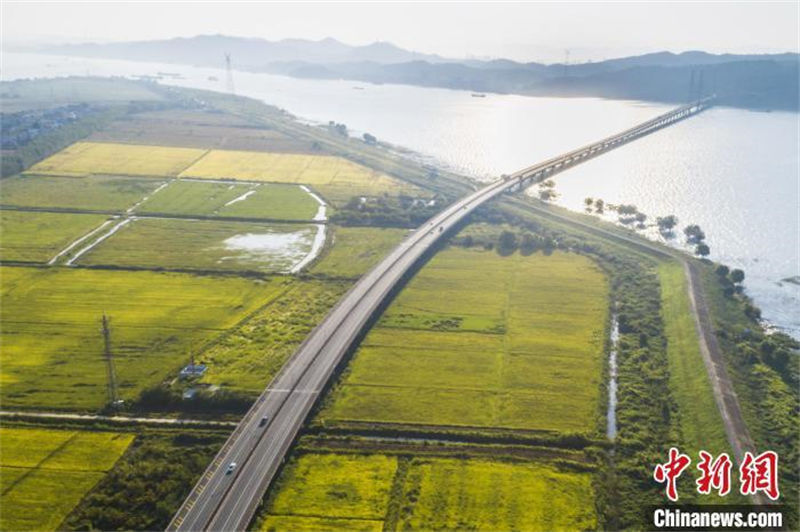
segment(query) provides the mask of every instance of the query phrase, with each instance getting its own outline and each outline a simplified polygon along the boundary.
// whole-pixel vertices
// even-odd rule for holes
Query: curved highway
[[[494,182],[451,205],[412,233],[354,285],[304,341],[237,426],[175,515],[167,530],[245,530],[295,438],[336,368],[371,318],[397,285],[440,238],[478,207],[503,192],[518,189],[702,111],[712,103],[712,99],[705,99],[676,109],[620,133],[522,170]]]

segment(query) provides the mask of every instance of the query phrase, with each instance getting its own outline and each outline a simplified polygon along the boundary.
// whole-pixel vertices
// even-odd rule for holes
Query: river
[[[601,198],[608,203],[632,203],[651,217],[676,214],[681,224],[698,223],[705,231],[712,259],[746,270],[746,289],[763,311],[763,318],[800,339],[800,286],[782,280],[800,274],[800,191],[798,187],[800,128],[797,113],[777,112],[770,113],[715,107],[705,113],[630,144],[556,176],[557,203],[580,211],[585,197]],[[300,80],[289,77],[234,71],[235,93],[261,99],[311,123],[326,123],[331,120],[347,124],[353,134],[370,133],[387,142],[409,148],[430,162],[481,180],[512,171],[615,132],[669,109],[669,105],[588,98],[559,99],[489,94],[479,99],[464,91],[345,81]],[[183,78],[162,81],[173,85],[224,91],[226,84],[225,70],[165,64],[48,56],[4,52],[0,77],[4,80],[72,75],[128,76],[175,72]]]

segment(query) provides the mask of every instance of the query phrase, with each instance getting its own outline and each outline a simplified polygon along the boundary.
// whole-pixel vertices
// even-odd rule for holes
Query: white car
[[[228,475],[232,473],[235,469],[237,465],[236,462],[231,462],[228,466],[226,470],[226,475]]]

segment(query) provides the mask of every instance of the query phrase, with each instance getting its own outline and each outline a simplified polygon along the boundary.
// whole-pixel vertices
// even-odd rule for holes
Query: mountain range
[[[484,60],[447,58],[403,49],[385,41],[362,46],[352,46],[331,38],[321,40],[287,39],[278,41],[217,35],[205,35],[188,38],[100,44],[91,43],[41,47],[35,51],[57,54],[185,64],[200,66],[223,66],[225,54],[230,54],[235,69],[317,79],[347,79],[375,83],[394,83],[490,92],[563,97],[581,96],[678,102],[716,92],[722,105],[760,109],[798,110],[798,53],[757,55],[713,54],[700,51],[679,53],[661,52],[581,64],[559,64],[525,63],[504,59]]]

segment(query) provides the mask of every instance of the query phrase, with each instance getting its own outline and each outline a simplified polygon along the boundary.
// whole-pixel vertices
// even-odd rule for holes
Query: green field
[[[313,267],[311,272],[333,277],[357,278],[374,265],[401,241],[408,232],[404,229],[388,228],[354,227],[342,227],[338,226],[333,229],[333,244]]]
[[[287,220],[311,220],[317,212],[318,204],[310,195],[297,186],[293,185],[220,183],[216,182],[208,183],[185,180],[175,180],[137,207],[137,212],[211,216],[257,218]]]
[[[699,342],[689,302],[687,284],[683,266],[678,262],[674,261],[661,264],[658,271],[661,282],[663,314],[667,339],[667,351],[670,373],[670,388],[677,402],[680,415],[680,428],[687,453],[691,455],[702,449],[716,455],[722,452],[730,452],[722,420],[716,405],[706,369],[699,348]]]
[[[222,385],[229,388],[255,393],[260,393],[300,343],[346,290],[347,285],[341,282],[295,281],[285,293],[257,313],[249,320],[225,336],[198,357],[209,367],[202,381]]]
[[[37,263],[46,263],[72,242],[98,227],[108,218],[104,215],[11,211],[1,210],[0,215],[0,259],[7,261],[15,261]]]
[[[166,181],[143,178],[136,178],[104,175],[80,177],[36,176],[23,175],[5,179],[0,194],[0,204],[5,205],[28,207],[52,207],[91,210],[124,211],[151,193]]]
[[[105,474],[125,451],[134,438],[130,434],[2,427],[0,431],[0,478],[2,482],[2,492],[0,496],[0,530],[56,530],[61,522],[83,497]]]
[[[260,223],[223,221],[137,218],[79,258],[77,263],[84,265],[109,265],[131,267],[209,270],[242,270],[268,272],[286,272],[310,253],[317,229],[316,225],[287,224],[283,225]]]
[[[559,471],[549,466],[530,463],[511,463],[478,459],[414,458],[399,466],[396,458],[379,454],[363,455],[303,454],[288,466],[281,477],[260,524],[261,531],[326,530],[520,530],[588,530],[598,526],[592,502],[594,496],[589,474]]]
[[[597,519],[592,502],[594,498],[590,474],[559,471],[548,466],[530,463],[506,463],[494,461],[454,459],[414,459],[405,482],[400,510],[399,530],[589,530],[597,527]]]
[[[133,400],[143,388],[156,384],[196,353],[210,340],[231,327],[284,290],[286,280],[255,281],[235,278],[202,277],[152,272],[128,272],[79,269],[44,269],[3,267],[2,272],[2,352],[0,356],[0,397],[5,408],[96,409],[107,403],[106,370],[100,324],[104,311],[111,320],[111,344],[121,397],[126,400]]]
[[[451,248],[437,254],[403,290],[359,348],[343,382],[321,414],[322,422],[352,421],[524,429],[589,433],[595,426],[602,374],[608,290],[604,275],[592,261],[580,255],[565,253],[501,256],[491,252],[473,249]]]

